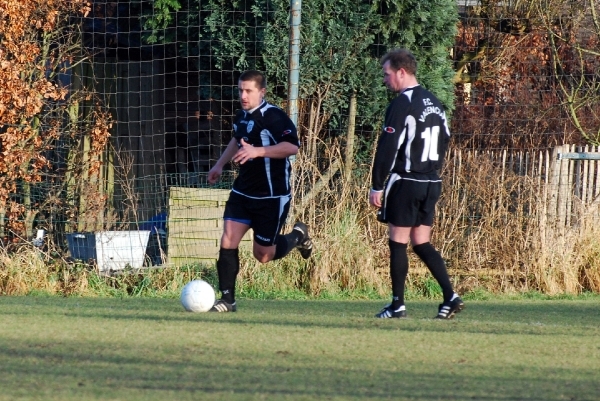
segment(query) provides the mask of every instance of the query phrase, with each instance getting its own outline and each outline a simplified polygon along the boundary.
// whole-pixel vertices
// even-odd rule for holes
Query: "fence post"
[[[289,50],[289,73],[288,96],[288,112],[289,116],[295,125],[298,126],[298,97],[299,75],[299,62],[300,40],[301,6],[301,0],[290,0],[291,5],[290,16],[290,27]]]
[[[561,163],[558,159],[558,153],[562,151],[562,146],[557,146],[553,148],[550,167],[549,197],[548,202],[549,203],[548,210],[548,221],[550,221],[553,227],[557,219],[558,199],[559,182],[560,174],[560,169]]]
[[[356,93],[357,92],[353,91],[350,99],[349,114],[347,132],[346,150],[345,154],[344,165],[344,174],[346,182],[349,182],[351,178],[353,167],[354,144],[355,140],[355,125],[357,106],[357,98]]]

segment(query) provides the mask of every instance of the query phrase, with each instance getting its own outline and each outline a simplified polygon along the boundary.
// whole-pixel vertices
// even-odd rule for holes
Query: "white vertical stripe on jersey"
[[[278,220],[280,220],[284,210],[286,204],[290,202],[292,196],[288,195],[286,196],[281,196],[279,199],[279,209]],[[280,232],[281,228],[282,227],[278,224],[274,234],[273,233],[273,238],[275,238]]]
[[[405,152],[406,158],[406,163],[405,168],[406,172],[410,172],[411,165],[410,154],[410,147],[415,134],[416,128],[416,122],[413,116],[410,115],[406,118],[402,135],[402,139],[400,142],[400,146],[404,141],[404,136],[407,135],[407,144]],[[407,97],[410,103],[412,103],[412,95],[414,92],[414,88],[410,88],[401,93],[402,95]],[[412,131],[410,124],[409,117],[412,118]]]
[[[270,158],[266,157],[264,159],[265,167],[265,171],[270,190],[270,196],[273,196],[273,188],[271,174]],[[261,140],[263,147],[269,146],[271,145],[270,140],[271,136],[269,130],[264,129],[260,133]]]
[[[405,130],[407,133],[407,144],[405,150],[406,161],[405,164],[405,171],[410,173],[411,169],[411,149],[412,141],[414,140],[416,131],[416,119],[411,115],[407,115],[405,122]]]
[[[389,178],[386,188],[385,187],[384,197],[383,201],[385,206],[386,206],[383,211],[384,213],[384,219],[386,219],[387,211],[387,200],[389,192],[395,182],[400,179],[399,175],[395,173],[392,173]]]
[[[290,162],[289,157],[286,157],[285,160],[285,178],[286,188],[289,192],[291,190],[290,187],[290,173],[289,175],[290,169]]]

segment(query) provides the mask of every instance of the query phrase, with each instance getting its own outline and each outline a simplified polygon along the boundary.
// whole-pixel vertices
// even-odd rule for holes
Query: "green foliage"
[[[418,77],[421,84],[433,92],[437,96],[447,109],[451,111],[454,107],[454,86],[452,81],[454,74],[449,58],[448,50],[452,47],[457,29],[458,14],[455,1],[441,0],[382,0],[380,4],[382,11],[381,32],[387,47],[404,47],[410,49],[415,55],[418,61]]]
[[[418,276],[414,278],[409,278],[407,281],[407,288],[406,299],[420,299],[424,298],[429,299],[443,299],[441,288],[437,282],[430,276]]]
[[[182,7],[178,0],[152,0],[153,12],[151,17],[145,18],[144,28],[152,31],[146,39],[149,43],[163,42],[168,41],[168,37],[164,33],[166,28],[175,21],[173,13],[178,11]]]
[[[412,50],[420,61],[419,76],[423,84],[437,94],[445,105],[451,110],[453,102],[452,70],[448,50],[452,45],[458,19],[454,0],[395,0],[350,2],[343,0],[304,0],[301,13],[300,98],[305,99],[319,98],[320,113],[330,118],[329,123],[332,127],[340,126],[347,111],[349,95],[355,90],[359,98],[358,113],[362,125],[376,125],[389,99],[382,82],[379,58],[392,47],[406,47]],[[200,55],[198,69],[203,73],[213,70],[226,71],[238,71],[251,68],[265,71],[269,80],[280,86],[271,88],[273,97],[284,98],[287,92],[289,40],[289,0],[204,0],[199,2],[170,0],[154,0],[155,13],[146,20],[145,26],[153,30],[153,36],[148,40],[187,41],[179,46],[183,55]],[[235,85],[235,82],[219,82],[209,78],[211,88],[206,91],[206,96],[219,96],[222,84]],[[160,35],[158,30],[174,25],[178,33],[170,35]],[[177,18],[173,18],[172,13],[178,9]]]

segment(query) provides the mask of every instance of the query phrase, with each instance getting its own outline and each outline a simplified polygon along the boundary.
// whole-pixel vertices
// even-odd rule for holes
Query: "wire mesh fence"
[[[408,46],[420,57],[420,82],[438,94],[452,114],[453,150],[504,154],[493,163],[503,163],[512,173],[549,183],[548,168],[518,168],[509,161],[546,152],[551,155],[556,145],[597,145],[600,122],[599,76],[600,62],[594,53],[600,37],[593,11],[599,11],[596,2],[572,2],[570,9],[558,2],[505,2],[492,6],[468,0],[442,2],[447,9],[427,10],[424,2],[321,2],[305,0],[302,10],[299,75],[298,127],[302,142],[295,181],[296,209],[293,214],[321,223],[323,214],[313,210],[327,207],[346,178],[357,180],[353,191],[368,189],[369,165],[388,97],[382,82],[378,60],[391,47]],[[47,171],[42,181],[32,186],[23,181],[10,199],[32,215],[23,232],[7,225],[2,231],[7,243],[11,236],[31,238],[36,229],[45,229],[56,245],[66,249],[68,233],[110,230],[150,230],[155,246],[150,263],[163,265],[170,257],[184,261],[213,256],[221,228],[219,218],[224,190],[229,189],[237,171],[233,165],[216,188],[207,184],[207,173],[231,138],[231,120],[238,107],[237,78],[244,69],[255,68],[268,73],[268,99],[287,109],[290,3],[282,0],[229,2],[216,0],[166,2],[160,0],[94,1],[86,15],[76,15],[70,22],[80,27],[83,59],[63,74],[62,81],[71,91],[76,85],[94,93],[112,116],[111,138],[105,152],[99,158],[99,175],[78,191],[78,198],[68,196],[70,188]],[[581,188],[586,188],[585,202],[592,204],[598,200],[598,166],[592,161],[585,165],[587,179],[580,174],[558,184],[583,200]],[[57,140],[48,156],[50,164],[58,166],[72,148],[85,152],[85,141],[75,143]],[[445,35],[445,40],[421,33],[415,17],[427,12],[432,22],[426,28]],[[320,199],[317,187],[327,192],[310,211],[303,199]],[[82,110],[95,104],[87,98],[79,102]],[[534,159],[529,163],[553,164],[553,159]],[[449,153],[449,165],[455,165],[458,152]],[[52,205],[39,206],[53,195],[58,201]],[[197,243],[205,241],[206,253]],[[4,220],[11,218],[5,209]],[[468,214],[457,218],[472,219]]]

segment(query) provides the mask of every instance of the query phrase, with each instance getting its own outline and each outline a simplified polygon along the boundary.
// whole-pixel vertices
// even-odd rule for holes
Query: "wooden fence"
[[[471,190],[468,182],[452,182],[458,177],[473,177],[464,170],[490,163],[494,166],[487,174],[494,176],[480,185],[503,185],[517,178],[530,184],[510,188],[512,192],[521,190],[527,194],[514,193],[510,199],[520,208],[520,213],[536,213],[529,218],[539,219],[542,226],[552,230],[563,230],[585,222],[595,224],[600,223],[600,149],[591,146],[579,148],[572,145],[563,145],[550,150],[533,152],[490,152],[455,150],[450,153],[447,167],[453,168],[452,177],[445,180],[468,199],[463,203],[475,203],[473,195],[463,193]],[[203,189],[170,187],[168,232],[169,264],[180,265],[192,262],[217,258],[218,241],[222,232],[222,213],[229,191],[222,189]],[[451,215],[447,219],[465,218],[473,220],[472,216],[458,216],[455,205],[447,205]],[[492,203],[508,202],[506,197],[497,196],[496,199],[486,199]],[[247,235],[244,244],[248,245],[251,239]],[[472,211],[478,209],[470,204],[468,208]]]
[[[456,176],[464,166],[464,161],[468,159],[473,163],[480,159],[484,162],[490,162],[497,166],[496,174],[500,174],[499,182],[503,182],[510,174],[528,178],[535,184],[539,191],[535,200],[543,202],[543,214],[547,222],[558,228],[564,228],[579,224],[584,210],[586,211],[585,218],[600,223],[600,147],[590,146],[561,145],[550,150],[526,152],[512,152],[504,150],[499,152],[487,151],[467,151],[458,149],[451,152],[448,159],[454,171],[452,177]]]

